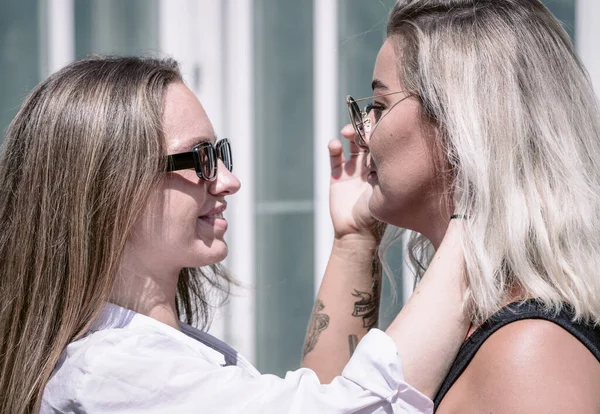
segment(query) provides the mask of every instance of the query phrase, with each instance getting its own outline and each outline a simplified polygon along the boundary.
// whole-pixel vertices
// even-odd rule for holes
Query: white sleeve
[[[283,379],[273,375],[253,376],[238,366],[220,367],[193,356],[185,349],[174,350],[172,342],[164,343],[156,338],[132,338],[127,345],[123,344],[88,357],[78,375],[76,397],[69,403],[83,413],[126,413],[131,414],[186,413],[243,413],[247,414],[330,413],[433,413],[433,402],[404,382],[400,360],[394,343],[391,338],[381,331],[373,329],[363,338],[342,374],[330,384],[321,384],[313,371],[306,369],[289,372]]]

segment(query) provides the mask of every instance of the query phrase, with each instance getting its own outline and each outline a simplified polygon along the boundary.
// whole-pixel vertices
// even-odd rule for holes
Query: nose
[[[218,171],[216,179],[210,183],[209,188],[209,192],[213,195],[217,196],[230,195],[234,194],[241,188],[241,184],[237,177],[233,173],[228,170],[220,159],[218,161]]]

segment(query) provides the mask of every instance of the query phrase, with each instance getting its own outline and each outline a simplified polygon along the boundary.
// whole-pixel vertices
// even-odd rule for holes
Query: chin
[[[398,227],[402,227],[397,219],[399,217],[395,217],[389,213],[375,210],[369,210],[371,211],[371,215],[377,220],[384,223]]]
[[[198,264],[194,267],[199,267],[211,265],[224,261],[228,254],[228,246],[225,241],[219,240],[214,240],[211,246],[203,245],[199,252],[197,257],[201,257],[201,264]]]
[[[384,199],[373,194],[369,200],[369,210],[372,216],[376,219],[382,222],[389,224],[396,225],[394,222],[394,214],[390,211],[390,207],[391,203],[387,202],[387,204]]]
[[[382,197],[373,197],[373,195],[369,201],[369,211],[374,218],[380,221],[397,227],[410,229],[413,230],[411,217],[412,219],[415,215],[409,212],[408,206],[404,205],[399,205]]]

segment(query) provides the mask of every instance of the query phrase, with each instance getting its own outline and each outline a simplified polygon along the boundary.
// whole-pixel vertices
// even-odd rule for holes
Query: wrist
[[[378,248],[378,241],[376,237],[370,233],[354,233],[341,236],[335,235],[333,243],[334,248],[346,249],[350,250],[361,249],[370,249],[372,250]]]
[[[340,232],[337,231],[334,225],[334,240],[336,241],[353,243],[357,242],[362,243],[372,243],[379,245],[382,239],[387,226],[387,224],[379,221],[375,221],[361,229],[356,229],[352,231]]]
[[[348,236],[334,239],[332,250],[332,257],[347,263],[355,265],[359,264],[370,265],[376,257],[378,245],[374,237],[366,237],[354,235],[352,237]]]

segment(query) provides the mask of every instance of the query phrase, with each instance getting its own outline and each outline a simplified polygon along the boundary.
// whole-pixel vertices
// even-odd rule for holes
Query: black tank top
[[[582,323],[576,323],[572,321],[573,314],[569,306],[564,306],[562,311],[557,315],[548,312],[542,304],[533,299],[514,303],[502,309],[491,317],[483,324],[463,343],[453,364],[439,391],[434,400],[435,411],[444,397],[453,384],[461,375],[484,342],[496,331],[509,323],[525,319],[542,319],[550,321],[560,326],[581,341],[600,362],[600,328]]]

